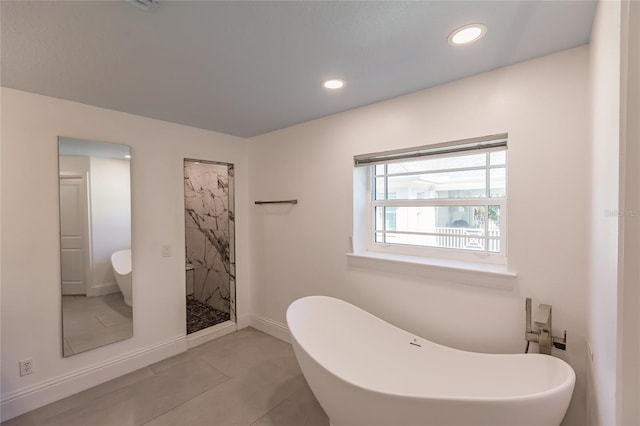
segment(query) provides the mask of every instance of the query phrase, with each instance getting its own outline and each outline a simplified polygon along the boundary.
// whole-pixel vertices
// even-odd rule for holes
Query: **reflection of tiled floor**
[[[1,426],[53,425],[76,426],[117,426],[121,425],[140,426],[186,426],[275,426],[329,426],[329,420],[309,388],[298,366],[291,345],[251,328],[246,328],[177,355],[7,421]]]
[[[228,321],[231,318],[229,313],[222,312],[214,308],[196,300],[192,296],[187,296],[187,334],[195,332],[222,322]]]
[[[89,297],[83,296],[62,296],[63,312],[64,357],[70,355],[81,352],[131,337],[133,333],[132,318],[132,308],[125,304],[122,294],[120,292],[102,296]]]

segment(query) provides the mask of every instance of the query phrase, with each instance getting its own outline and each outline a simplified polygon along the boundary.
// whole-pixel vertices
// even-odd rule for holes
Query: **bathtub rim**
[[[523,395],[509,396],[474,396],[418,394],[384,391],[379,389],[366,387],[337,375],[326,367],[301,344],[292,330],[289,315],[291,307],[297,302],[305,299],[316,298],[332,299],[347,304],[372,316],[396,329],[404,330],[392,324],[347,301],[329,296],[319,295],[313,295],[300,298],[291,303],[287,309],[286,316],[287,325],[293,343],[321,368],[333,377],[358,389],[365,391],[383,395],[401,398],[426,399],[441,401],[471,402],[478,403],[503,402],[523,402],[546,397],[564,391],[567,387],[575,388],[576,376],[574,369],[565,361],[557,357],[552,357],[555,361],[568,369],[569,373],[565,379],[557,386],[546,390]],[[467,351],[442,345],[425,338],[419,337],[433,344],[454,351],[481,356],[502,357],[549,357],[550,355],[535,353],[496,354]]]

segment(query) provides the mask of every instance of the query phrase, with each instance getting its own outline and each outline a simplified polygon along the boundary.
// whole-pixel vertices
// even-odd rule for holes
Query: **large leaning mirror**
[[[133,333],[132,306],[131,228],[130,151],[128,146],[124,145],[59,137],[60,252],[61,272],[63,357],[69,356],[131,337]]]

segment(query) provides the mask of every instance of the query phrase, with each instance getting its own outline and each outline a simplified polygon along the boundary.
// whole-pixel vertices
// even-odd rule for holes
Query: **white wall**
[[[113,273],[110,258],[115,251],[131,248],[131,220],[130,161],[108,158],[90,157],[90,196],[92,260],[92,288],[94,292],[90,291],[88,296],[103,294],[99,290],[105,288],[118,291]]]
[[[637,403],[640,389],[640,290],[637,285],[640,278],[640,265],[636,259],[640,250],[640,173],[638,169],[640,158],[640,31],[637,25],[640,19],[640,3],[614,0],[599,2],[590,44],[592,160],[592,201],[589,303],[589,340],[593,354],[588,370],[588,389],[587,393],[588,425],[640,425],[640,408]]]
[[[90,171],[90,162],[88,157],[80,156],[68,156],[64,155],[59,157],[59,169],[60,175],[84,175]]]
[[[409,331],[449,346],[484,352],[521,352],[524,348],[524,299],[529,295],[535,304],[552,303],[555,335],[568,331],[568,350],[554,352],[575,367],[578,383],[564,425],[584,425],[585,417],[586,314],[589,201],[588,50],[585,46],[476,76],[373,105],[338,114],[250,139],[250,200],[299,199],[297,206],[251,206],[252,278],[251,313],[275,326],[284,324],[286,307],[295,299],[312,293],[341,297]],[[509,133],[508,206],[509,268],[519,273],[511,291],[471,286],[456,282],[454,275],[428,273],[418,269],[405,269],[368,262],[365,266],[348,262],[349,238],[352,234],[353,184],[353,155],[501,133]]]
[[[590,233],[591,237],[589,303],[589,342],[593,355],[589,370],[588,403],[588,423],[594,425],[616,425],[616,395],[618,283],[618,234],[619,180],[620,96],[620,1],[599,2],[594,23],[590,46],[591,94],[592,169],[591,186],[592,193]]]
[[[621,4],[621,27],[620,132],[620,212],[619,216],[618,303],[618,326],[617,404],[616,409],[617,423],[623,425],[640,425],[640,407],[638,403],[640,392],[640,293],[640,264],[637,260],[640,252],[640,170],[638,166],[640,162],[640,26],[640,1],[626,1]]]
[[[10,417],[186,349],[185,318],[183,158],[197,158],[236,164],[237,248],[237,305],[240,317],[248,313],[248,189],[247,142],[243,139],[165,122],[9,89],[1,88],[2,111],[1,216],[2,239],[1,362],[2,419]],[[67,358],[62,358],[59,268],[58,157],[57,138],[61,136],[131,145],[133,283],[134,315],[134,337],[129,339]],[[18,376],[18,361],[33,356],[35,373],[22,377]],[[161,257],[162,245],[170,246],[172,257]]]

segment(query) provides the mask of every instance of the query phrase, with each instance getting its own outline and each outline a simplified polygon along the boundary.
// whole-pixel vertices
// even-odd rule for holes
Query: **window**
[[[506,263],[506,219],[507,175],[506,134],[404,150],[365,155],[355,157],[356,167],[367,167],[368,191],[365,209],[369,223],[367,241],[368,250],[423,256],[429,256],[494,263]]]

